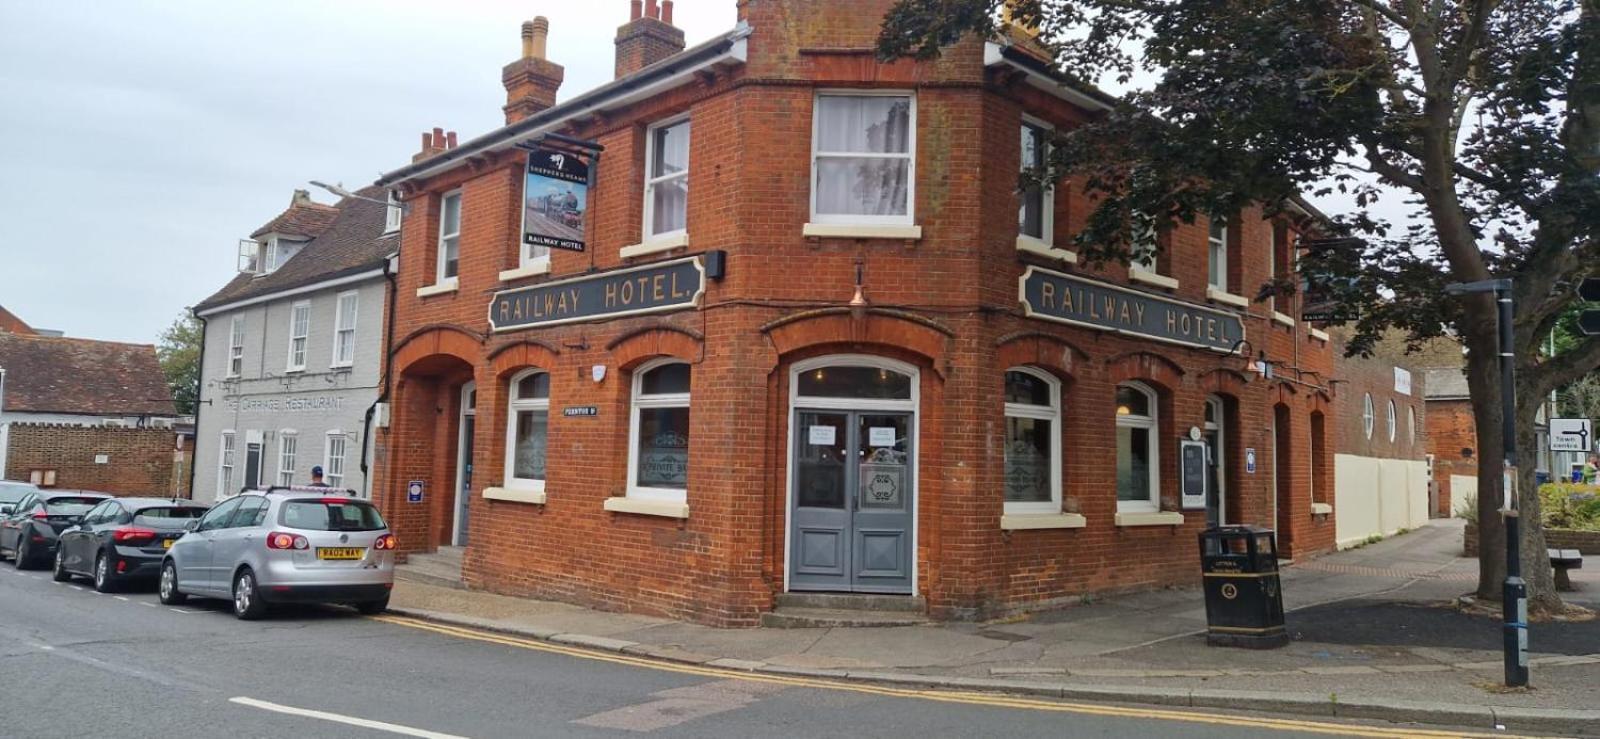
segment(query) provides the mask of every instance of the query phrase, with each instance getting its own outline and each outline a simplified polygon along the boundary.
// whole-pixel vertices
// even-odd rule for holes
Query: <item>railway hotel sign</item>
[[[684,259],[601,273],[498,292],[489,304],[489,321],[493,331],[500,332],[638,314],[679,310],[697,307],[704,292],[705,271],[699,257]]]
[[[1027,316],[1141,337],[1164,342],[1230,353],[1244,336],[1244,326],[1236,314],[1029,266],[1019,281],[1019,299]]]

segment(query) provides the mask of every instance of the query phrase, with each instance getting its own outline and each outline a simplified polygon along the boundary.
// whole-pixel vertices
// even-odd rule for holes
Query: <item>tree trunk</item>
[[[1546,538],[1542,522],[1541,501],[1535,474],[1536,468],[1537,441],[1534,428],[1538,403],[1530,402],[1524,405],[1519,403],[1516,421],[1519,465],[1517,502],[1521,521],[1520,534],[1522,575],[1527,586],[1530,613],[1549,615],[1562,613],[1566,606],[1555,587],[1553,573],[1547,552]],[[1527,391],[1519,387],[1519,399],[1531,397]]]
[[[1500,375],[1498,363],[1497,338],[1492,317],[1486,324],[1473,311],[1475,301],[1470,298],[1463,323],[1463,337],[1468,348],[1466,370],[1476,431],[1478,463],[1477,494],[1477,520],[1479,535],[1479,575],[1477,598],[1499,602],[1505,574],[1505,530],[1499,510],[1503,499],[1503,455]]]

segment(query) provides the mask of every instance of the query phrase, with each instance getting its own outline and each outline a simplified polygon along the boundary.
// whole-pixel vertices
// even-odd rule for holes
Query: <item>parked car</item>
[[[246,492],[218,504],[192,525],[192,530],[174,543],[162,563],[159,587],[160,602],[175,606],[194,596],[232,599],[234,615],[246,620],[262,617],[271,604],[316,602],[350,604],[366,615],[382,612],[387,606],[393,584],[395,538],[374,506],[351,492],[329,488],[295,487]]]
[[[55,557],[53,577],[57,581],[68,581],[75,575],[90,576],[98,592],[111,592],[128,581],[157,579],[165,553],[185,532],[185,525],[203,516],[209,506],[175,499],[174,498],[113,498],[102,502],[84,514],[80,522],[64,530],[60,535]]]
[[[10,555],[18,569],[41,567],[52,559],[60,532],[77,523],[81,515],[111,496],[80,491],[66,492],[51,491],[27,494],[18,504],[11,514],[0,519],[0,558]]]
[[[41,489],[29,483],[14,481],[0,480],[0,517],[8,515],[14,511],[17,504],[28,494],[42,492]]]

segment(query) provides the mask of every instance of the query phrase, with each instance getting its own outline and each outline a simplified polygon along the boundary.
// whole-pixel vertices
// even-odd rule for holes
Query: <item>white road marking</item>
[[[139,604],[143,606],[155,608],[159,607],[156,604],[147,602],[140,602]]]
[[[82,592],[85,590],[83,587],[75,585],[69,585],[70,588]]]
[[[114,598],[118,600],[127,602],[130,600],[129,599],[123,596],[111,596]]]
[[[39,580],[43,580],[42,576],[36,575],[27,575],[32,579]]]
[[[233,697],[228,700],[233,703],[284,714],[321,720],[408,736],[430,739],[465,739],[464,737],[409,727],[401,725],[365,719],[327,712],[293,707],[244,697]]]
[[[189,614],[198,613],[201,611],[197,611],[175,608],[169,608],[171,611],[183,614]]]

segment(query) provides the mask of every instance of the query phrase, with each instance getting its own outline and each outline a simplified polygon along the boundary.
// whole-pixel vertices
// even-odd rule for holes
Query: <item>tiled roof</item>
[[[0,366],[6,369],[3,403],[5,411],[102,415],[149,415],[176,416],[176,410],[153,346],[60,337],[28,336],[0,332]]]
[[[301,200],[298,196],[284,212],[252,233],[250,238],[257,238],[264,234],[273,233],[308,239],[318,236],[332,224],[339,212],[338,207],[313,202],[308,199]],[[296,195],[304,195],[302,191]]]
[[[196,312],[245,299],[262,296],[381,267],[385,259],[399,248],[398,233],[384,236],[386,209],[385,205],[347,197],[331,208],[336,216],[321,233],[275,271],[264,275],[245,273],[238,275],[220,290],[195,306]],[[381,200],[386,193],[379,187],[369,187],[355,192],[359,196]]]

